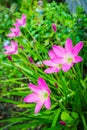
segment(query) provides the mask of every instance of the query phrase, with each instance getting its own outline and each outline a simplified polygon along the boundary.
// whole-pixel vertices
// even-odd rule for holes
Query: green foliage
[[[37,1],[27,0],[22,0],[19,10],[17,12],[17,8],[14,4],[10,9],[3,7],[0,13],[0,41],[2,45],[0,45],[3,53],[3,43],[6,39],[11,40],[5,36],[9,33],[9,30],[13,23],[15,22],[16,18],[20,18],[22,13],[26,14],[27,18],[27,25],[23,29],[21,26],[21,36],[13,39],[18,42],[19,46],[21,45],[25,48],[23,51],[20,47],[17,55],[12,55],[12,61],[9,61],[5,55],[0,55],[0,84],[1,88],[0,97],[0,103],[6,103],[7,106],[12,105],[13,109],[11,107],[10,110],[11,114],[9,118],[3,117],[0,122],[2,125],[0,129],[2,130],[6,129],[13,130],[26,130],[30,128],[33,130],[36,128],[44,130],[54,130],[52,129],[59,130],[77,130],[81,125],[81,129],[87,129],[87,98],[87,78],[86,74],[87,58],[86,54],[87,50],[86,30],[87,22],[87,15],[82,12],[84,11],[78,10],[76,15],[70,14],[68,10],[66,5],[62,4],[57,5],[57,3],[53,2],[49,4],[49,3],[44,2],[42,7],[43,13],[43,16],[36,12],[36,8],[38,8]],[[63,46],[65,44],[65,40],[70,37],[74,43],[74,45],[81,40],[84,41],[84,48],[80,54],[83,58],[83,62],[75,65],[72,69],[65,73],[61,71],[56,74],[45,74],[44,72],[45,66],[43,66],[42,61],[48,58],[48,50],[55,44]],[[43,107],[38,114],[34,114],[35,104],[27,104],[23,102],[23,98],[27,95],[31,93],[28,87],[28,83],[31,82],[37,85],[37,80],[39,76],[45,79],[48,85],[51,90],[51,105],[52,103],[51,109],[47,110]],[[52,23],[55,23],[57,26],[57,33],[53,32],[52,27]],[[31,64],[27,58],[32,57],[35,62]],[[66,126],[62,126],[59,122],[61,120],[65,121]],[[57,88],[55,84],[57,84]]]

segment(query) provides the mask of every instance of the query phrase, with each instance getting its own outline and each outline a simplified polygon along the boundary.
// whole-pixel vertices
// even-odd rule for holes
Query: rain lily
[[[59,60],[55,61],[54,62],[55,58],[58,58],[56,54],[51,50],[48,52],[50,59],[51,60],[47,60],[43,61],[43,64],[47,65],[51,68],[47,68],[45,71],[45,73],[51,73],[56,72],[56,73],[60,71],[62,67],[62,62],[61,57]]]
[[[57,27],[56,24],[52,23],[52,28],[55,33],[57,31]]]
[[[21,26],[25,26],[26,24],[26,15],[22,14],[22,18],[20,19],[16,19],[16,23],[14,24],[13,25],[17,27]]]
[[[62,70],[66,72],[67,71],[71,68],[74,64],[82,61],[82,57],[78,56],[78,54],[82,48],[83,46],[83,42],[80,42],[73,47],[72,42],[72,40],[68,38],[66,41],[65,48],[58,46],[55,45],[52,47],[54,52],[57,56],[57,58],[56,58],[52,61],[56,63],[59,62],[59,61],[61,57],[62,69]]]
[[[60,46],[54,45],[53,44],[52,49],[49,54],[50,58],[50,60],[46,60],[43,62],[46,66],[47,65],[51,67],[47,69],[46,68],[45,73],[50,73],[57,72],[61,69],[65,72],[69,70],[74,64],[82,61],[82,57],[78,56],[78,54],[82,48],[83,47],[83,43],[81,42],[80,42],[73,47],[71,39],[68,38],[66,41],[65,48],[64,48]]]
[[[4,54],[17,54],[18,52],[18,46],[17,42],[13,41],[11,41],[11,45],[12,46],[8,45],[3,48],[7,51],[4,52]]]
[[[21,35],[20,29],[17,27],[15,28],[10,28],[11,31],[12,32],[6,35],[11,38],[17,37]]]
[[[47,85],[44,79],[42,78],[38,78],[38,86],[34,86],[36,85],[30,83],[29,85],[28,85],[30,89],[31,89],[33,93],[31,94],[30,94],[24,98],[24,102],[30,103],[35,102],[36,103],[35,112],[36,113],[38,113],[42,107],[43,105],[48,109],[50,109],[50,104],[51,106],[50,99],[50,90]]]

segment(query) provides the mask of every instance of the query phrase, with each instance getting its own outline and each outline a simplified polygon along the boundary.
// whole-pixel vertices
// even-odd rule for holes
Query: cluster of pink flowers
[[[45,70],[45,73],[51,73],[60,71],[62,69],[64,71],[68,71],[74,64],[82,61],[82,57],[78,56],[78,54],[82,48],[84,43],[80,42],[73,47],[71,39],[68,38],[66,41],[65,48],[61,47],[62,46],[53,45],[52,50],[51,49],[48,53],[50,58],[50,60],[47,60],[43,61],[44,64],[49,66],[49,68]],[[38,113],[43,105],[48,109],[50,108],[50,91],[45,81],[43,80],[45,79],[39,78],[38,81],[38,87],[32,84],[29,84],[29,88],[33,91],[33,94],[30,94],[24,98],[24,102],[30,103],[33,102],[38,103],[36,104],[35,113]]]
[[[52,50],[49,51],[48,54],[50,58],[49,60],[42,61],[44,62],[42,63],[50,67],[45,70],[45,73],[52,73],[56,72],[56,73],[62,70],[65,72],[69,70],[74,64],[82,61],[82,57],[78,56],[78,54],[82,48],[84,43],[80,42],[73,47],[72,42],[70,38],[69,37],[66,41],[65,48],[60,46],[54,45],[52,46]],[[47,84],[43,78],[38,78],[38,86],[36,86],[33,84],[29,83],[29,87],[33,93],[28,95],[24,98],[24,102],[30,103],[34,102],[36,103],[35,112],[36,113],[38,113],[41,109],[43,105],[48,109],[50,109],[51,105],[50,98],[50,93],[51,93],[50,89],[49,89]],[[12,24],[16,27],[9,29],[12,31],[7,36],[11,38],[13,38],[21,35],[21,33],[19,27],[21,26],[25,26],[26,24],[26,16],[23,14],[21,19],[16,19],[16,23]],[[13,54],[17,54],[18,52],[18,43],[12,40],[11,43],[11,45],[6,44],[4,47],[6,51],[5,50],[4,54],[8,54],[7,58],[10,60],[12,60],[10,56],[8,55]],[[57,29],[55,24],[53,22],[52,27],[54,32],[56,32]],[[34,63],[33,59],[31,57],[27,58],[29,59],[30,63]],[[60,123],[63,125],[65,125],[65,123],[61,121]],[[19,47],[23,50],[24,49],[23,46],[21,46]]]
[[[11,33],[7,34],[8,37],[12,38],[17,37],[21,35],[20,28],[18,27],[23,26],[27,25],[26,24],[26,15],[22,14],[22,18],[20,19],[16,19],[16,23],[12,24],[16,27],[14,28],[10,28]],[[4,46],[4,49],[7,50],[3,53],[6,54],[17,54],[18,52],[18,43],[14,41],[11,41],[11,45],[8,45]],[[21,48],[21,47],[20,46],[20,48]],[[23,50],[23,47],[22,48]],[[10,57],[10,56],[9,55],[9,57]],[[8,57],[8,59],[9,59],[9,58]]]
[[[26,15],[22,14],[22,18],[20,19],[16,19],[16,23],[12,24],[16,27],[14,28],[10,28],[11,33],[7,34],[8,37],[12,38],[20,36],[21,34],[19,27],[22,26],[22,27],[26,25]]]

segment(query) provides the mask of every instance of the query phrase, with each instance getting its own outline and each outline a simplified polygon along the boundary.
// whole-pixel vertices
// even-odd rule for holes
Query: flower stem
[[[87,130],[87,126],[86,121],[83,114],[80,114],[84,127],[84,130]]]

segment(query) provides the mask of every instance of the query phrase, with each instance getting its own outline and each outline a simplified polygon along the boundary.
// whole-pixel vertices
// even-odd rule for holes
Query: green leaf
[[[78,119],[79,117],[79,116],[76,112],[72,112],[71,115],[73,118]]]
[[[0,98],[0,101],[9,103],[16,104],[21,104],[21,102],[16,101],[8,99],[2,98]]]
[[[63,111],[61,115],[61,120],[65,121],[66,123],[71,124],[73,123],[73,119],[69,114],[68,112],[64,111]]]
[[[56,124],[58,120],[61,110],[60,108],[56,111],[55,112],[55,116],[53,120],[51,128],[52,126],[53,128]]]

